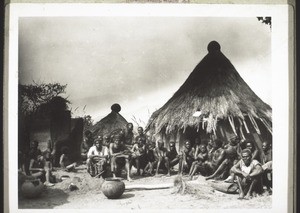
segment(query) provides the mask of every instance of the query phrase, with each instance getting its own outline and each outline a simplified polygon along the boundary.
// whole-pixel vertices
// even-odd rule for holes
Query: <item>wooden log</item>
[[[238,185],[235,183],[227,183],[223,181],[219,181],[217,182],[210,182],[211,187],[219,191],[226,193],[233,194],[231,193],[236,193],[238,188]]]
[[[172,183],[165,183],[163,184],[147,185],[143,184],[129,185],[125,185],[125,190],[149,190],[166,189],[171,188],[175,185]]]

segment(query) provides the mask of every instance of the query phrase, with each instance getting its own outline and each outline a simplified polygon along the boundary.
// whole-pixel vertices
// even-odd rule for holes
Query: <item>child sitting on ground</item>
[[[61,168],[66,169],[64,170],[68,172],[72,171],[76,171],[75,166],[76,168],[76,162],[72,162],[69,155],[70,152],[68,147],[64,146],[64,148],[63,146],[61,150],[62,156],[61,154],[59,163],[61,167]]]

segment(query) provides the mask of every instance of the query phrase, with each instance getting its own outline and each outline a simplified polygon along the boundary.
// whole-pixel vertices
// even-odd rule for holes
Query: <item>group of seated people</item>
[[[58,181],[54,175],[52,174],[53,168],[54,155],[51,146],[52,145],[50,139],[47,143],[47,148],[43,152],[38,148],[39,142],[35,140],[31,142],[28,153],[23,153],[19,150],[19,176],[22,180],[21,183],[26,179],[40,179],[46,186],[50,187],[54,185]],[[59,158],[59,166],[67,171],[74,171],[77,163],[71,161],[70,153],[70,149],[66,146],[62,146],[61,150],[61,154]]]
[[[262,192],[262,185],[266,186],[267,190],[271,193],[272,187],[272,153],[271,144],[267,142],[262,142],[262,154],[259,150],[256,144],[250,141],[243,141],[236,137],[225,143],[219,139],[210,139],[202,142],[198,137],[193,143],[189,140],[185,140],[183,148],[178,153],[174,141],[170,141],[167,148],[164,142],[160,140],[153,142],[145,135],[142,127],[138,127],[138,135],[134,138],[132,123],[127,123],[125,130],[121,129],[114,131],[109,135],[99,135],[95,140],[88,130],[85,135],[85,140],[82,144],[82,157],[85,161],[87,166],[87,172],[93,177],[106,177],[111,175],[114,177],[120,177],[122,173],[123,169],[125,169],[127,180],[131,181],[131,175],[132,165],[136,168],[136,175],[158,175],[162,172],[169,176],[176,165],[179,175],[187,175],[191,181],[196,173],[205,176],[206,180],[213,179],[223,180],[226,182],[238,184],[239,188],[240,198],[247,198],[251,197],[253,193],[258,193]],[[36,178],[40,178],[47,186],[51,186],[56,182],[55,178],[52,174],[53,166],[52,168],[53,157],[50,142],[48,142],[48,148],[42,153],[38,148],[38,142],[34,141],[31,145],[29,156],[30,160],[29,167],[29,175]],[[67,171],[73,171],[78,165],[70,160],[70,149],[62,146],[59,161],[59,166]]]
[[[242,141],[237,137],[233,138],[227,143],[217,139],[200,142],[202,141],[197,137],[192,146],[191,140],[185,140],[183,149],[178,153],[174,141],[170,141],[167,149],[163,141],[151,142],[143,133],[143,129],[139,126],[139,135],[130,144],[126,139],[126,135],[121,132],[111,136],[104,143],[103,137],[99,136],[95,141],[94,145],[89,150],[87,154],[87,163],[88,171],[92,176],[104,174],[108,169],[114,177],[120,176],[122,169],[125,168],[128,180],[131,180],[131,170],[132,166],[136,167],[137,171],[136,175],[145,175],[143,174],[157,175],[163,171],[168,177],[174,166],[178,165],[178,175],[187,174],[192,181],[194,174],[199,174],[206,177],[206,180],[213,179],[223,180],[226,182],[236,182],[240,188],[240,198],[248,198],[252,196],[252,193],[261,193],[263,184],[271,194],[272,184],[272,156],[271,145],[267,142],[263,142],[262,147],[263,152],[261,154],[255,143],[250,141]]]

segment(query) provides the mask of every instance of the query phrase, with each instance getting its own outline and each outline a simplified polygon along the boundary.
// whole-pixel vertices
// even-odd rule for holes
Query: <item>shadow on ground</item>
[[[126,199],[131,198],[135,196],[135,194],[131,193],[125,193],[118,199]]]
[[[60,189],[55,188],[51,188],[49,187],[37,198],[32,199],[24,198],[21,194],[19,197],[19,209],[53,209],[53,208],[70,202],[68,200],[69,194],[64,191]]]

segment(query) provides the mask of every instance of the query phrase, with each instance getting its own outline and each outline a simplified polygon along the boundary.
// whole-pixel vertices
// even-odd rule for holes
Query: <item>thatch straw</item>
[[[195,196],[199,199],[210,199],[210,198],[212,195],[213,194],[212,189],[208,184],[204,184],[204,183],[197,180],[195,181],[185,181],[179,174],[174,180],[174,192],[172,193],[177,193],[183,195],[187,194]]]
[[[258,120],[263,119],[271,126],[272,122],[272,110],[270,106],[262,101],[251,89],[238,73],[232,64],[220,50],[218,42],[211,42],[209,52],[195,68],[184,83],[171,98],[168,102],[155,112],[152,115],[147,125],[147,129],[155,129],[155,132],[158,133],[163,131],[170,132],[176,129],[184,129],[189,126],[196,129],[200,123],[207,119],[206,132],[212,132],[214,128],[212,128],[217,121],[221,119],[226,119],[230,116],[244,120],[246,114]],[[197,111],[202,111],[201,116],[196,118],[192,116]]]
[[[94,125],[91,129],[94,135],[101,135],[110,134],[113,130],[118,129],[124,129],[128,122],[127,121],[123,116],[119,114],[119,110],[120,112],[121,108],[115,106],[117,105],[115,104],[111,106],[112,111],[109,114]]]

